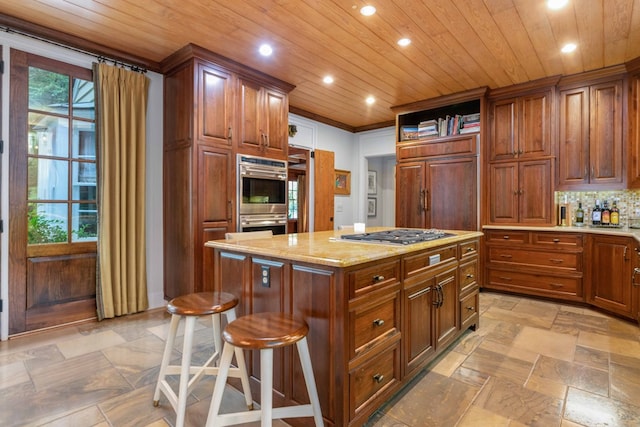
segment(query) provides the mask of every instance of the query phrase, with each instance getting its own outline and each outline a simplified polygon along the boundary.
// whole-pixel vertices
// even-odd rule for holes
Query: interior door
[[[314,150],[314,231],[334,230],[334,164],[335,152],[320,150]]]
[[[96,168],[95,113],[92,71],[16,50],[11,50],[10,91],[11,112],[10,119],[10,175],[9,212],[10,223],[9,254],[9,335],[95,317],[97,216],[96,201],[97,177]]]

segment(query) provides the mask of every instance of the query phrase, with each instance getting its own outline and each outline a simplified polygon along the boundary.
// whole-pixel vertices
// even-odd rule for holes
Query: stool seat
[[[227,325],[223,332],[223,339],[234,346],[246,349],[256,349],[275,348],[282,347],[293,344],[305,337],[308,333],[309,329],[307,323],[300,319],[288,314],[282,313],[269,312],[267,313],[258,313],[244,316],[239,318]]]
[[[168,304],[166,309],[168,313],[183,316],[199,316],[210,315],[224,312],[234,307],[238,304],[238,299],[232,294],[224,292],[200,292],[183,295],[173,298]]]

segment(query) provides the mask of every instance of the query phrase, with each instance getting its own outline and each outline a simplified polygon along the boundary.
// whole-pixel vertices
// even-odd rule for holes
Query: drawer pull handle
[[[474,311],[475,309],[476,308],[472,306],[468,306],[465,308],[469,311]]]
[[[561,259],[550,259],[551,262],[558,264],[562,263],[564,261]]]
[[[376,326],[383,326],[385,322],[383,319],[378,318],[373,321],[373,325]]]
[[[500,257],[503,258],[511,259],[512,257],[512,255],[510,254],[501,254]]]
[[[510,281],[513,279],[509,277],[500,276],[499,278],[502,280],[509,281]]]
[[[467,274],[466,277],[467,278],[471,279],[472,278],[475,276],[472,274]]]
[[[374,283],[375,282],[380,282],[385,280],[385,277],[382,275],[377,275],[373,276]]]
[[[560,241],[560,239],[556,238],[554,238],[553,241],[553,243],[559,243]]]
[[[555,288],[563,288],[564,286],[563,284],[557,283],[550,283],[550,287]]]
[[[508,240],[510,237],[511,236],[505,235],[504,234],[503,239]]]
[[[377,383],[381,383],[384,379],[384,375],[380,374],[376,374],[373,376],[373,380]]]
[[[466,252],[473,252],[475,249],[472,247],[467,247],[466,250]]]

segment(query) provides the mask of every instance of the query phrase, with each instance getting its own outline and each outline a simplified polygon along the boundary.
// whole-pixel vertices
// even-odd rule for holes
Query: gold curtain
[[[149,81],[144,74],[101,63],[94,65],[94,80],[97,108],[98,168],[98,219],[99,223],[97,289],[96,294],[98,318],[103,319],[142,311],[148,309],[146,261],[145,190],[146,113]]]
[[[306,175],[298,175],[297,179],[298,187],[298,232],[308,232],[308,201],[306,187]]]

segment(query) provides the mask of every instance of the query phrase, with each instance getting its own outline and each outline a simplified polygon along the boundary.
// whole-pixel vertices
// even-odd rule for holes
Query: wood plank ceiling
[[[369,0],[378,10],[373,16],[365,17],[358,12],[366,0],[0,0],[0,23],[23,22],[38,24],[41,33],[50,30],[63,33],[63,40],[92,42],[91,49],[100,50],[105,46],[134,58],[143,58],[150,67],[186,44],[193,43],[296,85],[290,96],[292,110],[319,116],[346,129],[356,131],[391,123],[395,118],[389,107],[484,86],[497,88],[555,75],[568,75],[623,63],[640,56],[640,0],[569,0],[569,4],[560,10],[548,10],[545,0]],[[256,50],[262,42],[272,43],[275,52],[268,58],[259,57]],[[577,50],[570,54],[562,54],[559,49],[567,42],[577,43]],[[413,40],[408,47],[399,47],[396,42],[404,36]],[[332,75],[336,81],[330,86],[322,82],[324,75]],[[377,100],[371,107],[364,103],[370,94]]]

